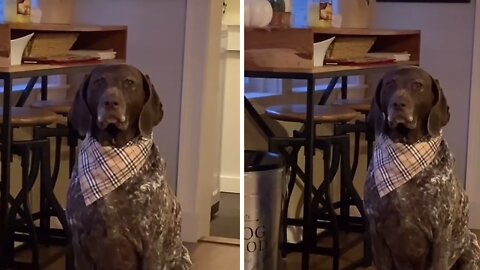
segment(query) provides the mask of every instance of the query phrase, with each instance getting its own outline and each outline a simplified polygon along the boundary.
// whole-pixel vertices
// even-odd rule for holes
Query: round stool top
[[[346,122],[351,121],[359,115],[359,112],[349,108],[337,106],[323,105],[314,105],[314,123],[323,123]],[[305,122],[306,118],[306,104],[293,104],[289,105],[277,105],[266,108],[266,114],[274,119],[282,121],[299,122]]]
[[[33,108],[43,109],[48,110],[54,112],[58,114],[67,115],[69,112],[73,102],[72,100],[40,100],[33,102],[30,106]]]
[[[332,101],[332,105],[337,106],[342,106],[347,107],[356,111],[362,112],[363,113],[367,113],[370,111],[371,107],[371,103],[372,99],[370,98],[356,98],[354,99],[340,99],[333,102]]]
[[[39,109],[23,107],[12,107],[11,111],[11,122],[13,127],[22,127],[33,126],[48,125],[52,124],[56,122],[60,119],[59,115],[51,111]],[[0,107],[0,124],[3,124],[3,107]]]

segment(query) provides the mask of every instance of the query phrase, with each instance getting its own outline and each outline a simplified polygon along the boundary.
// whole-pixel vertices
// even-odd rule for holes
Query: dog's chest
[[[370,168],[365,188],[365,207],[368,214],[372,216],[393,216],[400,217],[401,222],[410,222],[424,226],[438,226],[438,224],[453,224],[461,221],[466,214],[468,201],[466,196],[455,177],[453,170],[453,157],[444,144],[439,151],[435,159],[429,167],[419,173],[406,183],[384,197],[380,198],[376,189],[375,180]]]
[[[157,234],[157,237],[169,228],[173,228],[178,225],[180,217],[180,207],[173,193],[167,185],[166,176],[166,169],[164,160],[154,154],[137,174],[116,189],[97,201],[87,207],[84,202],[80,187],[74,173],[71,185],[69,189],[68,204],[67,209],[70,222],[83,227],[89,227],[89,220],[100,220],[100,224],[108,224],[108,226],[117,226],[129,229],[130,232],[141,235],[147,232],[153,232]]]

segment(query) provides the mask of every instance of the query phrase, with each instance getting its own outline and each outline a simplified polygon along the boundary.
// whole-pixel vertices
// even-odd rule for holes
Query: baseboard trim
[[[220,244],[233,245],[238,246],[240,245],[240,241],[239,239],[231,238],[220,237],[212,236],[206,236],[201,238],[200,238],[198,242],[202,242]]]
[[[240,177],[238,176],[229,176],[223,175],[221,176],[220,177],[220,190],[221,192],[234,193],[240,193]]]

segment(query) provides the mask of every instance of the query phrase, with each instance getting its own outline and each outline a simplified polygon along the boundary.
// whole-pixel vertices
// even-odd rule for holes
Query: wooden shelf
[[[10,29],[15,30],[40,31],[50,31],[73,32],[93,32],[114,31],[126,31],[128,26],[113,26],[91,25],[84,25],[62,24],[47,24],[39,23],[41,24],[35,23],[10,23],[2,25],[9,25]]]
[[[369,52],[406,52],[410,53],[410,60],[417,64],[420,59],[420,30],[414,30],[369,29],[345,28],[246,28],[244,37],[245,45],[245,64],[244,66],[246,70],[256,70],[264,68],[281,69],[311,70],[315,69],[313,65],[313,57],[314,53],[313,44],[320,41],[325,40],[334,36],[338,38],[343,37],[374,37],[375,41]],[[360,68],[356,66],[352,68]]]
[[[116,64],[123,63],[126,61],[119,59],[114,60],[108,60],[91,62],[81,63],[77,63],[57,65],[24,64],[22,65],[4,67],[0,67],[0,77],[10,76],[12,78],[20,78],[38,76],[44,76],[62,74],[66,74],[72,72],[76,72],[91,69],[96,66],[104,64]]]
[[[359,66],[328,65],[320,67],[308,68],[304,69],[298,68],[282,68],[260,67],[245,68],[245,77],[279,78],[304,78],[308,76],[312,76],[316,78],[327,78],[345,76],[366,74],[379,72],[379,71],[391,69],[401,66],[412,65],[418,65],[419,61],[403,61],[399,62],[386,64],[379,64]]]
[[[113,50],[117,52],[116,58],[121,61],[125,61],[127,49],[127,26],[111,26],[89,25],[57,24],[12,23],[0,24],[0,67],[8,67],[10,64],[10,40],[16,38],[29,34],[33,32],[50,33],[78,33],[78,39],[71,49],[92,50]]]
[[[338,35],[361,36],[388,36],[409,35],[419,35],[421,30],[403,30],[381,29],[372,29],[350,28],[314,28],[313,30],[314,34],[327,34]]]

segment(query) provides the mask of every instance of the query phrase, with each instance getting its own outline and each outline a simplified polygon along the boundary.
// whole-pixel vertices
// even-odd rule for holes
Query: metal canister
[[[245,270],[274,270],[278,269],[279,252],[279,241],[281,221],[281,214],[286,184],[284,163],[282,157],[276,154],[265,152],[250,151],[246,150],[244,156],[245,160],[244,193],[244,252]]]

